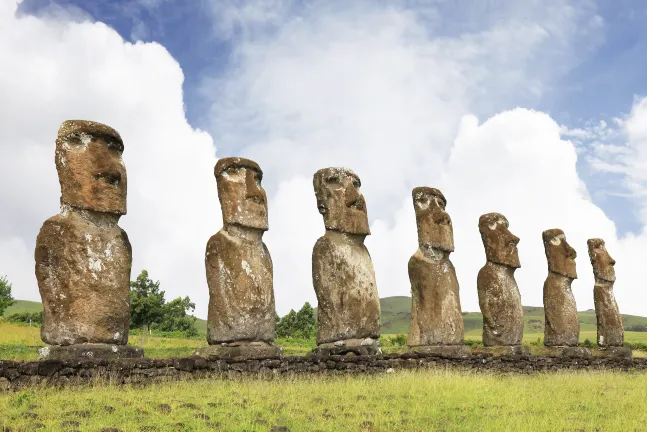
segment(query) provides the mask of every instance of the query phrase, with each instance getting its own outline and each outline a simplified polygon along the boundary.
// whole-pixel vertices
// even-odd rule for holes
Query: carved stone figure
[[[576,265],[575,259],[577,255],[575,250],[569,245],[562,230],[556,229],[548,229],[542,234],[546,257],[547,257],[549,274],[544,284],[543,294],[545,315],[545,331],[544,342],[545,346],[577,347],[580,329],[575,300],[571,287],[573,280],[577,278]]]
[[[500,353],[528,353],[528,348],[519,346],[522,341],[524,321],[520,293],[513,274],[520,265],[517,246],[520,240],[508,230],[509,222],[504,216],[498,213],[489,213],[481,216],[479,220],[479,229],[484,246],[487,262],[478,273],[477,284],[479,303],[483,316],[483,344],[487,347],[507,347],[500,349]]]
[[[51,345],[40,350],[39,358],[112,357],[142,357],[141,349],[127,346],[130,317],[130,280],[132,253],[127,234],[117,224],[120,217],[126,213],[126,195],[127,185],[126,170],[122,160],[123,142],[117,131],[103,124],[90,121],[73,120],[62,122],[56,142],[55,161],[62,193],[60,213],[45,221],[37,237],[35,252],[35,270],[44,309],[41,336],[44,342]]]
[[[360,179],[352,170],[341,168],[325,168],[315,172],[313,181],[318,209],[323,216],[326,232],[316,243],[313,250],[312,263],[313,284],[318,300],[318,318],[317,341],[319,352],[323,354],[342,354],[348,352],[363,354],[380,352],[379,343],[380,307],[374,271],[370,256],[364,244],[365,237],[370,234],[365,200],[360,191]]]
[[[268,210],[266,193],[261,185],[262,172],[257,163],[247,159],[232,157],[220,159],[216,164],[215,171],[223,218],[223,228],[208,240],[205,258],[206,273],[210,296],[208,312],[207,340],[210,346],[196,351],[196,355],[227,357],[239,356],[263,358],[280,356],[280,348],[273,344],[275,336],[275,302],[273,288],[273,267],[269,252],[262,240],[263,233],[268,230]]]
[[[624,328],[622,319],[613,292],[613,288],[616,278],[614,266],[616,261],[609,254],[602,239],[594,238],[587,241],[589,255],[592,266],[595,279],[594,292],[594,300],[597,322],[597,340],[598,346],[603,349],[619,351],[616,348],[624,346]],[[624,355],[631,356],[631,349],[621,350]]]
[[[447,203],[446,199],[440,190],[428,187],[416,187],[412,193],[417,225],[419,248],[409,261],[408,269],[412,293],[412,306],[410,330],[408,334],[408,344],[414,351],[453,354],[470,352],[463,346],[464,328],[459,295],[459,287],[454,266],[448,257],[454,250],[452,221],[445,209]]]

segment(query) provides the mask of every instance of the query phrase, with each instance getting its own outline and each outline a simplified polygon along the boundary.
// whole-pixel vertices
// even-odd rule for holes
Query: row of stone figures
[[[116,223],[126,212],[127,176],[122,159],[123,143],[117,131],[105,125],[88,121],[65,121],[60,128],[56,142],[55,160],[61,187],[61,213],[45,221],[36,240],[35,269],[44,309],[42,340],[49,345],[41,350],[40,358],[113,357],[140,357],[142,349],[126,345],[129,331],[129,297],[132,254],[127,234]],[[207,241],[205,263],[209,294],[207,347],[197,351],[196,355],[271,357],[280,355],[280,347],[275,346],[275,308],[272,259],[261,237],[268,228],[267,196],[261,184],[262,170],[254,161],[236,157],[218,159],[215,171],[224,227]],[[315,243],[312,258],[312,279],[318,302],[317,350],[320,354],[379,353],[380,306],[373,266],[363,239],[370,234],[365,200],[360,191],[360,179],[352,170],[341,168],[323,168],[314,174],[314,188],[319,212],[323,215],[325,234]],[[452,222],[445,209],[447,201],[438,189],[420,186],[412,191],[420,246],[408,263],[412,294],[412,314],[408,343],[413,350],[463,355],[469,352],[463,345],[464,331],[456,272],[448,256],[454,251]],[[520,266],[517,248],[519,239],[509,231],[507,218],[497,212],[480,216],[479,225],[487,260],[477,279],[480,308],[483,314],[483,343],[487,349],[522,354],[523,311],[514,273]],[[579,322],[570,283],[576,278],[575,253],[561,230],[553,229],[542,232],[549,273],[544,286],[545,346],[578,350]],[[613,263],[601,239],[587,241],[595,278],[594,296],[598,325],[598,345],[620,350],[623,344],[623,325],[612,291],[615,278]]]

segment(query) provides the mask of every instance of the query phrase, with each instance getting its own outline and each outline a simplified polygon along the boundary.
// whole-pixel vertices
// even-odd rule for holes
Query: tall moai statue
[[[543,296],[545,316],[544,343],[545,347],[553,347],[565,354],[573,355],[578,353],[588,355],[590,351],[583,348],[577,348],[580,328],[575,299],[572,291],[571,284],[577,277],[575,257],[577,257],[576,251],[567,242],[564,232],[559,229],[550,229],[543,232],[542,236],[548,265],[548,275],[543,287]],[[570,347],[570,350],[563,350]]]
[[[409,260],[408,270],[412,294],[412,307],[410,329],[408,335],[408,344],[412,350],[418,352],[452,354],[468,354],[469,350],[464,345],[464,327],[459,294],[459,286],[454,267],[448,256],[454,251],[453,229],[451,218],[445,209],[448,202],[440,190],[428,187],[418,187],[413,189],[412,194],[417,226],[419,248]]]
[[[318,352],[322,354],[341,354],[352,352],[359,354],[368,354],[381,352],[378,339],[380,332],[380,306],[373,265],[367,249],[364,244],[365,237],[370,234],[365,200],[360,191],[360,179],[352,170],[343,168],[324,168],[314,174],[313,183],[319,212],[323,215],[326,232],[316,243],[313,249],[312,262],[313,285],[318,299],[318,323],[317,336]]]
[[[42,340],[49,345],[39,350],[39,359],[110,358],[142,357],[143,353],[141,349],[127,345],[130,319],[130,280],[132,257],[131,245],[125,232],[118,225],[119,218],[126,213],[127,183],[125,166],[122,159],[123,142],[118,132],[106,125],[92,121],[70,120],[62,123],[56,140],[55,161],[61,188],[61,212],[45,221],[37,237],[35,252],[35,270],[43,306]]]
[[[195,354],[201,356],[268,358],[281,356],[281,348],[274,345],[275,331],[275,301],[273,289],[273,264],[268,250],[261,238],[268,229],[268,207],[266,194],[261,184],[262,171],[257,163],[243,158],[232,157],[219,159],[214,169],[223,219],[223,228],[208,240],[205,256],[206,274],[210,297],[208,311],[207,337],[208,347],[198,349]]]
[[[484,246],[487,262],[478,273],[477,285],[480,309],[483,315],[483,338],[484,350],[498,354],[512,353],[517,354],[529,354],[529,347],[521,346],[524,322],[520,293],[513,273],[520,267],[520,263],[517,246],[520,239],[509,231],[509,222],[502,214],[496,213],[483,214],[479,219],[479,229]]]
[[[616,278],[614,266],[616,261],[609,255],[604,240],[597,238],[587,240],[589,255],[595,280],[594,285],[594,300],[597,322],[597,344],[603,352],[619,356],[632,357],[631,349],[623,347],[624,341],[624,325],[613,292],[613,288]]]

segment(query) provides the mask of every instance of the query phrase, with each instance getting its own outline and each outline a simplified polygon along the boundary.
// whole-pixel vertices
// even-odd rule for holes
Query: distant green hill
[[[381,333],[386,334],[408,333],[411,316],[411,298],[406,296],[396,296],[379,299],[382,309],[381,322]],[[524,306],[524,333],[544,333],[544,307]],[[482,333],[483,318],[480,312],[463,313],[465,333],[466,338],[473,337],[480,337]],[[585,311],[578,312],[581,332],[596,331],[596,316],[594,310],[590,309]],[[647,317],[628,315],[621,314],[625,327],[642,324],[647,326]]]
[[[411,316],[411,297],[405,296],[394,296],[380,299],[381,313],[381,334],[393,334],[408,333]],[[524,334],[544,333],[544,307],[524,306]],[[482,314],[478,312],[463,313],[465,333],[466,338],[480,337],[482,332]],[[5,311],[5,316],[20,312],[37,312],[42,311],[42,304],[38,302],[19,300]],[[594,310],[590,310],[578,312],[581,332],[596,332],[596,318]],[[647,317],[628,315],[623,314],[622,317],[626,327],[636,325],[647,325]],[[207,333],[207,321],[198,318],[195,325],[200,333]],[[317,310],[315,307],[315,315]]]
[[[33,313],[41,312],[43,310],[42,303],[38,302],[21,300],[16,300],[12,306],[8,307],[5,311],[4,316],[8,316],[15,313],[22,313],[26,312]]]
[[[27,301],[21,300],[16,300],[13,305],[6,309],[4,316],[8,316],[15,313],[20,313],[27,312],[31,313],[43,311],[42,302]],[[206,320],[197,319],[196,323],[196,327],[200,333],[206,333],[207,329],[207,324]]]

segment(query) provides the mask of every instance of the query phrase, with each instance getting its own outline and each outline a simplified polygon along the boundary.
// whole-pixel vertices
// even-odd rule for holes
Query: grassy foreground
[[[49,431],[77,430],[90,431],[188,430],[259,431],[387,431],[471,430],[476,431],[608,431],[625,431],[644,430],[647,418],[644,402],[647,397],[647,381],[638,375],[594,372],[525,376],[504,376],[436,371],[399,371],[388,375],[352,377],[280,379],[269,381],[246,379],[235,381],[208,380],[167,383],[145,388],[98,386],[90,388],[70,390],[41,389],[0,396],[0,425],[17,430],[39,427]]]

